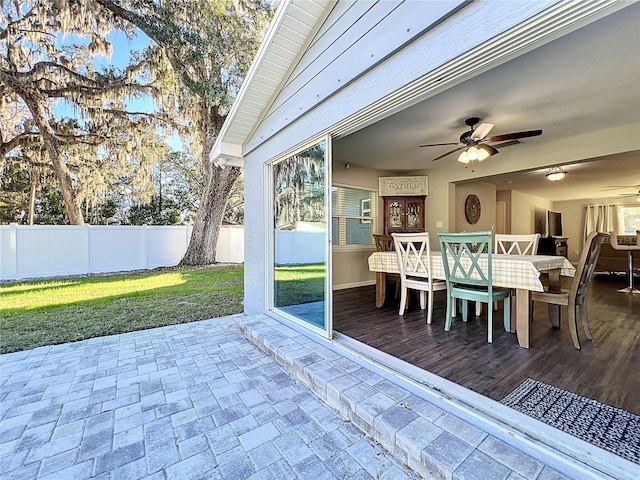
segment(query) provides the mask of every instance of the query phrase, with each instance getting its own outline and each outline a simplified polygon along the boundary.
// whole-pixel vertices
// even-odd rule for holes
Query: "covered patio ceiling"
[[[640,188],[640,25],[640,3],[634,3],[619,11],[490,70],[354,133],[334,141],[333,158],[336,162],[356,164],[375,169],[406,173],[428,169],[449,169],[460,172],[460,179],[469,178],[467,167],[456,161],[457,153],[436,162],[431,160],[455,147],[417,147],[426,143],[456,142],[465,129],[464,118],[475,116],[495,124],[492,134],[498,134],[537,129],[543,129],[543,136],[523,139],[521,144],[499,148],[501,153],[474,167],[474,177],[497,184],[497,190],[514,189],[555,201],[575,199],[614,197],[621,194],[637,193]],[[559,189],[544,178],[545,168],[527,168],[528,161],[542,152],[549,158],[543,165],[565,164],[569,175]],[[581,147],[571,150],[562,146],[568,138]],[[604,138],[612,143],[603,151]],[[559,156],[548,155],[557,147]],[[625,140],[620,142],[610,141],[617,138]],[[598,152],[594,156],[583,152]]]

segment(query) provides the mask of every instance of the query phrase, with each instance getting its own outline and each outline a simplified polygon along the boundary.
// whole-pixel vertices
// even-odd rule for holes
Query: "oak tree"
[[[127,21],[100,7],[92,0],[22,0],[18,2],[3,2],[0,40],[0,167],[21,162],[29,168],[46,168],[53,172],[63,197],[69,223],[78,225],[84,223],[81,205],[97,201],[106,195],[115,179],[127,176],[142,200],[153,195],[147,178],[155,159],[166,154],[166,148],[158,134],[158,128],[167,124],[168,115],[163,115],[163,106],[171,104],[170,92],[174,76],[161,51],[154,49],[139,53],[126,68],[105,67],[96,69],[96,57],[110,57],[113,48],[108,35],[117,30],[131,37],[135,34],[135,27]],[[156,112],[132,111],[128,106],[130,100],[148,96],[160,107]]]
[[[185,147],[200,163],[204,179],[202,194],[188,249],[181,263],[191,265],[214,263],[217,239],[228,199],[241,170],[237,167],[219,167],[209,162],[209,156],[236,94],[256,52],[262,35],[272,15],[273,2],[266,0],[168,0],[161,2],[150,0],[95,0],[120,18],[128,20],[145,33],[168,60],[173,69],[179,86],[175,98],[183,123],[182,136]]]

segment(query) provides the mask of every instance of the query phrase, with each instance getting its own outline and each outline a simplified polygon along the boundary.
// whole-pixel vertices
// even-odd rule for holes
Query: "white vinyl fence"
[[[0,280],[8,280],[125,271],[177,265],[185,252],[189,242],[192,228],[188,226],[54,226],[47,225],[27,226],[13,224],[0,226]],[[244,261],[244,228],[240,226],[222,226],[218,240],[216,258],[217,262],[235,262],[240,263]]]
[[[325,242],[325,236],[324,232],[289,230],[275,230],[275,236],[276,240],[275,245],[275,260],[276,264],[308,264],[324,262]]]

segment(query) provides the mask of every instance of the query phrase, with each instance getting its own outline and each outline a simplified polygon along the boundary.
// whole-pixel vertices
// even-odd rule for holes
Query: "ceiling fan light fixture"
[[[471,161],[475,161],[479,159],[479,150],[476,146],[472,146],[467,149],[467,156],[470,162]]]
[[[559,167],[554,167],[550,169],[549,169],[545,175],[548,180],[555,182],[562,180],[566,175],[567,173],[563,168]]]
[[[482,161],[488,158],[492,155],[486,150],[482,148],[479,148],[478,159],[478,161]]]
[[[459,155],[458,160],[459,162],[463,163],[468,164],[470,160],[469,159],[467,152],[467,150],[463,150],[463,152]]]

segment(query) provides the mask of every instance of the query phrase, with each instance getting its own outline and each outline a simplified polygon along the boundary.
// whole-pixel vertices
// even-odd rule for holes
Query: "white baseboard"
[[[364,286],[375,285],[376,281],[374,280],[369,280],[365,281],[349,283],[348,283],[337,285],[333,285],[333,289],[334,291],[338,290],[342,290],[344,289],[360,287]]]

